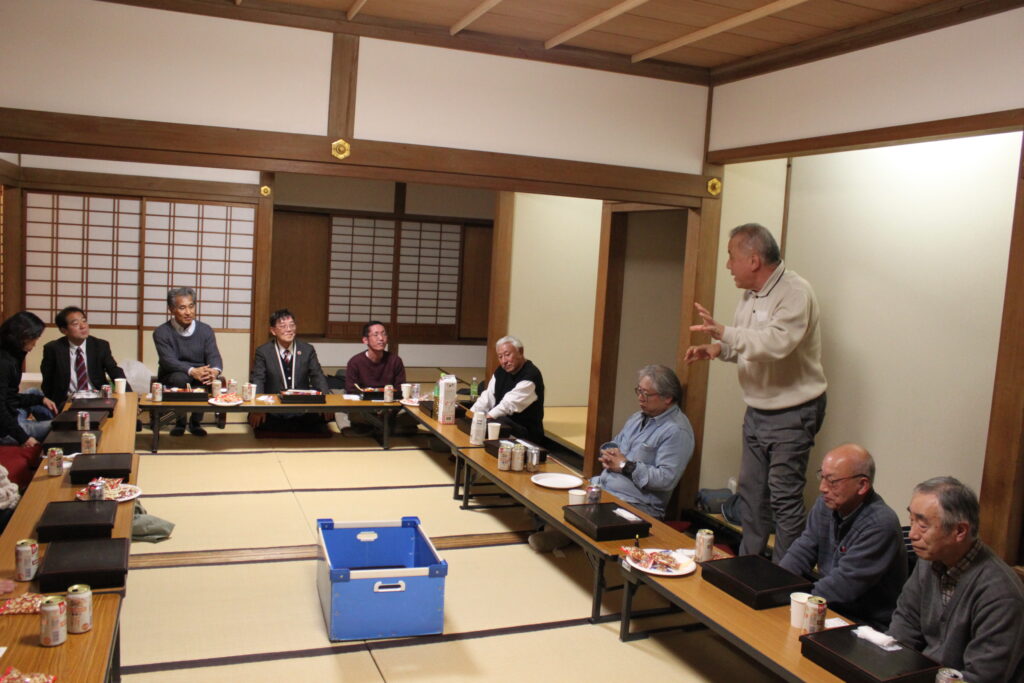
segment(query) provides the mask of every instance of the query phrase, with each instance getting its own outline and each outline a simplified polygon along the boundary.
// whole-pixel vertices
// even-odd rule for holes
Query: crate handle
[[[387,592],[404,592],[406,587],[404,581],[399,581],[395,583],[386,584],[379,581],[374,584],[374,593]]]
[[[374,531],[364,531],[357,534],[356,539],[362,542],[371,542],[377,540],[378,534]]]

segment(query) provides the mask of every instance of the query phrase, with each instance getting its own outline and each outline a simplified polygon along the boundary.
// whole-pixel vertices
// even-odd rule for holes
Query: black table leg
[[[591,620],[591,623],[598,623],[601,615],[601,605],[605,586],[604,569],[606,560],[602,557],[591,557],[594,568],[594,582]]]
[[[389,408],[383,411],[382,439],[381,443],[383,450],[388,450],[390,447],[390,440],[391,422],[392,410]]]
[[[632,613],[632,601],[640,582],[627,575],[629,572],[623,571],[624,586],[623,597],[623,603],[620,624],[620,641],[625,642],[645,638],[649,635],[645,632],[634,634],[630,634],[630,629]]]
[[[451,451],[455,459],[455,467],[453,485],[453,499],[458,500],[461,498],[460,487],[461,482],[460,477],[465,466],[463,460],[456,449],[452,447]]]
[[[150,408],[150,425],[152,433],[151,444],[151,453],[158,453],[159,437],[159,432],[161,412],[155,408]]]

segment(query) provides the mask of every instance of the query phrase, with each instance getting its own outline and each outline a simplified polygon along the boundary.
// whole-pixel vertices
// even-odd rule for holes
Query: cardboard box
[[[440,424],[455,424],[456,414],[456,405],[458,404],[457,387],[457,378],[453,375],[444,375],[439,382],[439,395],[438,402],[439,406],[437,420]]]
[[[856,636],[853,632],[856,626],[852,625],[800,636],[801,654],[842,679],[852,683],[932,683],[941,665],[913,649],[905,647],[895,651],[886,651]]]
[[[317,573],[317,588],[330,641],[385,638],[442,633],[443,629],[444,588],[448,567],[421,528],[418,517],[403,517],[399,522],[335,522],[331,519],[317,519],[320,546]]]

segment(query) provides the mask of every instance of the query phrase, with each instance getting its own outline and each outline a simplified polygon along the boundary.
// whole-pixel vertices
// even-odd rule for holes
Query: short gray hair
[[[676,405],[681,404],[683,396],[683,389],[675,372],[668,366],[653,364],[641,368],[637,374],[638,382],[644,378],[649,378],[655,389],[659,395],[671,398]]]
[[[523,349],[523,344],[517,337],[510,335],[506,335],[498,340],[495,345],[495,350],[500,352],[500,347],[505,344],[508,343],[512,344],[520,353]]]
[[[742,238],[744,246],[759,254],[766,265],[773,265],[781,262],[781,254],[780,249],[772,233],[762,225],[757,223],[748,223],[733,228],[730,232],[730,239],[738,236]]]
[[[978,537],[980,509],[979,502],[975,493],[967,486],[955,478],[946,476],[932,478],[918,484],[914,489],[914,494],[931,494],[936,496],[942,513],[942,525],[944,530],[949,531],[958,523],[967,522],[970,529],[970,536],[973,540]]]
[[[191,298],[194,304],[196,301],[196,294],[194,289],[190,287],[180,287],[176,288],[173,288],[168,291],[167,300],[168,309],[173,309],[176,304],[176,299],[180,297],[187,296]]]

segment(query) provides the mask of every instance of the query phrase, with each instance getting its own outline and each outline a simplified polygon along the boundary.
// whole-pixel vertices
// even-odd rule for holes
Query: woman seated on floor
[[[0,408],[0,445],[17,445],[25,447],[36,447],[44,440],[50,429],[50,422],[57,412],[57,406],[38,389],[19,394],[25,356],[35,346],[45,327],[43,321],[31,312],[23,311],[13,315],[0,325],[0,399],[4,403]]]

